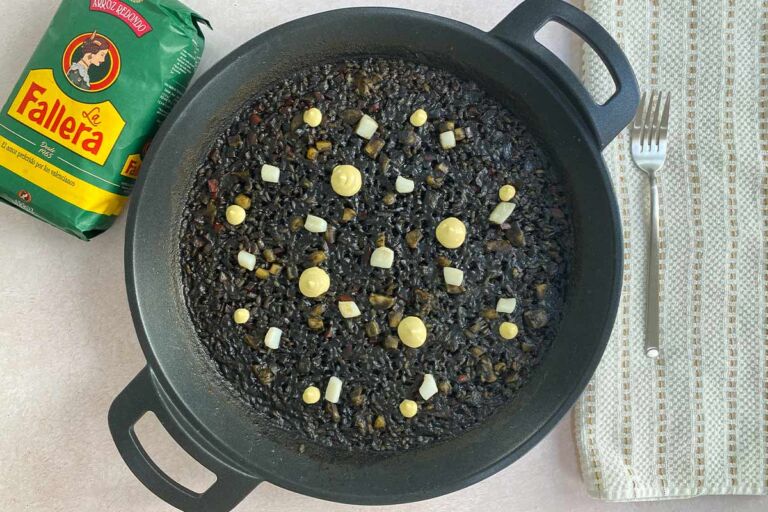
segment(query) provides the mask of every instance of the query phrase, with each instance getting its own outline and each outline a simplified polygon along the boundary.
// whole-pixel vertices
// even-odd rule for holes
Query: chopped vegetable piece
[[[241,207],[246,210],[248,210],[251,206],[252,201],[250,197],[244,194],[240,194],[236,196],[235,200],[235,204]]]
[[[262,251],[262,255],[265,260],[269,263],[275,262],[277,258],[275,253],[273,249],[267,248]]]
[[[462,286],[464,278],[464,273],[462,270],[451,267],[444,267],[443,270],[444,277],[446,284],[454,286]]]
[[[395,303],[395,298],[387,296],[378,294],[371,294],[369,297],[369,302],[375,307],[381,309],[389,309],[393,307]]]
[[[306,157],[307,159],[312,161],[316,160],[319,154],[319,153],[318,149],[312,146],[309,146],[307,150]]]
[[[256,257],[255,255],[243,250],[238,253],[238,264],[242,267],[250,271],[254,270],[256,263]]]
[[[384,347],[385,348],[389,350],[395,350],[398,348],[399,344],[399,337],[390,335],[385,338],[385,339],[383,343]]]
[[[378,157],[385,145],[385,141],[379,138],[374,138],[369,141],[363,149],[363,150],[370,158],[375,159]]]
[[[444,184],[444,178],[442,177],[435,177],[431,175],[429,175],[426,179],[426,183],[430,188],[437,189],[441,188]]]
[[[408,179],[401,176],[397,177],[395,187],[398,193],[404,194],[408,194],[413,192],[415,188],[415,184],[413,180]]]
[[[361,137],[367,139],[371,139],[375,134],[378,128],[378,123],[374,119],[367,115],[363,115],[360,119],[358,123],[356,128],[355,133]]]
[[[323,233],[327,230],[328,226],[327,222],[323,219],[314,215],[308,214],[304,222],[304,228],[308,231],[314,233]]]
[[[386,426],[386,421],[384,417],[380,415],[378,415],[375,419],[373,425],[374,429],[378,430],[382,430],[387,427]]]
[[[398,335],[401,341],[407,346],[413,348],[419,348],[425,343],[427,336],[427,332],[426,327],[420,318],[414,316],[410,316],[403,319],[398,326]]]
[[[356,211],[350,208],[346,208],[343,210],[342,217],[342,221],[346,223],[346,222],[350,222],[352,220],[356,217]]]
[[[281,265],[277,264],[272,264],[269,269],[269,273],[272,275],[277,275],[281,272],[283,267]]]
[[[339,310],[343,318],[348,319],[357,317],[361,315],[361,311],[360,310],[354,301],[340,301],[338,304]]]
[[[242,308],[236,309],[233,315],[233,319],[236,324],[245,324],[250,318],[250,313],[248,309]]]
[[[409,248],[413,249],[417,248],[419,243],[423,237],[423,232],[419,229],[415,229],[408,232],[405,237],[406,238],[406,242]]]
[[[323,116],[322,112],[318,109],[313,107],[304,112],[303,117],[303,121],[308,125],[313,128],[318,126],[322,123]]]
[[[392,267],[394,260],[395,255],[393,250],[389,248],[385,247],[379,247],[373,251],[370,261],[371,266],[379,268],[388,269]]]
[[[500,325],[499,329],[499,333],[501,337],[507,340],[513,339],[517,336],[519,331],[518,327],[515,323],[509,322],[505,322]]]
[[[275,350],[279,348],[280,343],[283,332],[281,329],[274,327],[270,327],[267,332],[264,339],[264,344],[269,348]]]
[[[333,404],[338,403],[341,393],[343,384],[341,380],[335,376],[332,376],[329,380],[325,392],[325,400]]]
[[[331,185],[334,191],[339,195],[345,197],[349,197],[353,196],[359,192],[362,186],[362,176],[359,170],[355,167],[351,165],[339,165],[333,169],[331,177]]]
[[[346,109],[341,114],[341,118],[345,123],[349,125],[353,125],[357,123],[363,116],[363,112],[359,110],[355,109]]]
[[[508,184],[501,187],[499,191],[499,197],[502,202],[508,202],[512,200],[516,195],[516,190],[514,186]]]
[[[269,271],[263,268],[260,268],[256,270],[255,274],[258,279],[264,280],[269,279],[270,275]]]
[[[448,131],[440,134],[440,143],[443,148],[447,150],[450,149],[455,148],[456,142],[455,135],[453,131]]]
[[[419,389],[419,393],[424,400],[428,400],[438,392],[437,384],[433,375],[431,374],[426,374],[421,385]]]
[[[326,252],[319,250],[311,253],[308,259],[310,263],[314,266],[316,266],[325,261],[326,261],[327,257]]]
[[[322,269],[317,267],[312,267],[303,271],[299,279],[299,288],[301,293],[305,296],[311,298],[315,298],[320,296],[327,292],[330,287],[330,278],[326,272]]]
[[[446,289],[449,294],[461,294],[466,292],[466,290],[464,286],[458,286],[447,284]]]
[[[304,224],[304,220],[300,217],[293,217],[290,222],[289,226],[291,231],[295,232],[302,228]]]
[[[365,329],[366,335],[370,338],[374,338],[378,336],[381,332],[380,328],[378,324],[375,320],[370,320],[366,325]]]
[[[318,317],[314,316],[310,316],[307,320],[308,327],[312,330],[320,330],[324,329],[324,323],[322,319]]]
[[[464,242],[466,238],[466,227],[462,221],[454,217],[449,217],[441,222],[436,229],[436,236],[439,243],[449,249],[455,249],[461,246]]]
[[[230,225],[235,226],[242,224],[246,218],[246,212],[241,206],[235,205],[230,205],[226,211],[226,220]]]
[[[495,224],[501,225],[504,224],[513,212],[516,205],[513,203],[505,202],[501,202],[494,209],[489,217],[489,221]]]
[[[331,150],[332,148],[332,143],[329,141],[317,141],[315,145],[315,146],[319,152],[326,152]]]
[[[428,116],[427,112],[423,109],[419,109],[414,111],[410,117],[410,123],[415,127],[420,127],[424,125],[428,120]]]
[[[410,418],[415,417],[418,412],[418,406],[416,402],[412,400],[407,399],[403,400],[399,406],[399,409],[402,415],[406,418]]]
[[[261,169],[261,177],[264,182],[275,183],[279,183],[280,176],[280,172],[281,172],[279,168],[271,165],[264,164]]]
[[[516,298],[500,298],[497,303],[496,307],[496,311],[500,313],[509,314],[514,312],[516,308],[517,302]]]
[[[318,387],[312,386],[308,386],[304,391],[302,395],[302,399],[304,403],[311,405],[316,403],[320,400],[321,396],[321,392]]]

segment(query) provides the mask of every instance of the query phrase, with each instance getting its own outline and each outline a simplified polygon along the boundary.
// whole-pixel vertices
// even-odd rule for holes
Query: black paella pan
[[[218,63],[188,92],[159,133],[146,160],[128,218],[126,253],[126,275],[130,305],[147,366],[112,403],[108,424],[121,455],[134,474],[156,495],[184,511],[229,511],[263,480],[314,497],[342,502],[373,505],[416,501],[452,492],[483,479],[513,462],[543,438],[571,407],[597,366],[613,325],[621,284],[622,244],[618,211],[601,151],[632,119],[638,100],[638,87],[627,59],[605,30],[585,14],[560,0],[527,0],[488,33],[452,20],[405,10],[378,8],[345,9],[311,16],[283,25],[251,40]],[[214,138],[248,99],[278,80],[312,64],[372,55],[401,58],[442,68],[478,83],[528,125],[548,155],[567,190],[573,212],[575,252],[560,329],[544,360],[515,398],[477,428],[445,442],[410,451],[359,455],[307,443],[303,454],[285,434],[259,421],[245,403],[232,393],[199,342],[183,298],[179,257],[180,220],[190,185]],[[589,43],[605,63],[616,84],[616,94],[603,105],[597,105],[566,66],[534,39],[535,32],[551,19],[569,27]],[[153,411],[175,440],[191,455],[218,476],[212,487],[201,495],[184,488],[161,471],[141,447],[132,426],[148,411]]]

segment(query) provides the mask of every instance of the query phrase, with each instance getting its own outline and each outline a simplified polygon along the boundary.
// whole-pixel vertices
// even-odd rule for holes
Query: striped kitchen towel
[[[626,131],[605,151],[622,215],[625,244],[624,283],[616,325],[601,364],[575,409],[575,432],[584,480],[592,496],[608,500],[650,500],[714,494],[765,494],[768,490],[768,163],[768,0],[586,0],[585,10],[610,31],[629,55],[642,89],[672,91],[671,142],[666,166],[660,175],[661,230],[661,323],[662,357],[654,361],[644,356],[648,190],[645,176],[632,165]],[[595,57],[588,55],[584,67],[586,82],[597,96],[607,97],[613,88]]]

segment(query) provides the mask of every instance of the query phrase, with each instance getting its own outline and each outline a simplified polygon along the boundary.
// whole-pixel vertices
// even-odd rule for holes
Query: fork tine
[[[650,100],[647,106],[645,117],[641,134],[641,140],[640,142],[642,147],[645,147],[645,142],[647,137],[649,147],[651,143],[651,134],[652,126],[651,124],[654,100],[656,96],[656,92],[652,91],[650,96]]]
[[[655,108],[655,112],[653,116],[654,119],[652,125],[651,132],[649,136],[649,145],[653,150],[653,146],[654,140],[658,149],[660,130],[660,119],[662,100],[663,93],[660,90]]]
[[[632,143],[636,143],[641,131],[642,125],[642,118],[645,110],[645,106],[646,98],[647,93],[643,92],[636,114],[631,125],[630,132],[630,136],[632,140]]]
[[[657,135],[657,145],[661,143],[662,139],[665,143],[668,135],[669,120],[671,101],[671,93],[668,93],[667,95],[663,112]]]

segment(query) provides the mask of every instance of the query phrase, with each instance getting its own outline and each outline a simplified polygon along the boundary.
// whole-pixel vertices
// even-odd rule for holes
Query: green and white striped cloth
[[[668,160],[660,176],[661,231],[661,325],[662,357],[655,361],[644,357],[647,245],[648,188],[645,176],[632,165],[626,131],[605,152],[621,210],[625,243],[624,285],[616,327],[598,370],[576,407],[575,431],[583,476],[591,496],[609,500],[649,500],[715,494],[765,494],[768,490],[768,171],[768,0],[586,0],[585,9],[615,36],[633,63],[641,88],[673,92]],[[612,86],[594,57],[585,58],[585,79],[597,96],[608,96]]]

